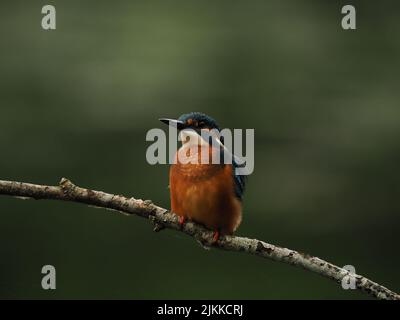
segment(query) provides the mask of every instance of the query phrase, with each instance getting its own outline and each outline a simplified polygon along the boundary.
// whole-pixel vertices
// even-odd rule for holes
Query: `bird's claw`
[[[219,240],[220,234],[218,230],[215,230],[213,234],[212,244],[218,243],[216,242]]]
[[[183,226],[183,225],[185,222],[185,217],[183,216],[179,216],[178,219],[179,225],[182,226]]]

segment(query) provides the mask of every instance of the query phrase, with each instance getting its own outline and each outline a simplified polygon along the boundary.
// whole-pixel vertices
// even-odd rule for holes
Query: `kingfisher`
[[[238,165],[233,156],[231,162],[225,164],[223,160],[218,163],[204,163],[202,156],[208,154],[209,160],[218,152],[221,156],[221,151],[224,147],[223,142],[223,137],[217,139],[219,146],[215,147],[211,140],[202,138],[203,129],[212,132],[219,132],[220,128],[216,121],[208,115],[198,112],[193,112],[179,116],[178,120],[163,118],[158,120],[164,123],[175,127],[178,131],[182,144],[175,154],[175,162],[170,166],[169,177],[169,182],[171,206],[171,211],[178,215],[180,224],[183,225],[188,219],[201,224],[214,231],[213,236],[213,243],[217,242],[221,235],[232,234],[240,225],[242,218],[242,200],[245,187],[245,176],[236,174],[235,169]],[[181,161],[182,157],[197,158],[197,163],[193,161]]]

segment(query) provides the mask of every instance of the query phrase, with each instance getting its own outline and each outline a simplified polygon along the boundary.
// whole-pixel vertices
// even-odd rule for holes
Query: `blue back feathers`
[[[235,186],[234,187],[236,197],[241,201],[242,201],[244,192],[245,191],[247,176],[241,175],[237,175],[235,172],[235,168],[240,167],[233,159],[233,165],[232,163],[233,170],[233,174]]]

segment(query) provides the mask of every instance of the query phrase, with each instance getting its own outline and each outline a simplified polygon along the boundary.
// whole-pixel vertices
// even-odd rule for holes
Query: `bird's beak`
[[[161,118],[160,121],[168,125],[176,127],[179,131],[180,130],[184,128],[184,124],[183,122],[178,120],[165,118]]]

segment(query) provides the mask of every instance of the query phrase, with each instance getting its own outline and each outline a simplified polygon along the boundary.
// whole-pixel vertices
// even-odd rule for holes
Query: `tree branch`
[[[158,231],[164,228],[180,231],[194,238],[204,246],[211,246],[230,251],[244,252],[266,258],[300,267],[333,280],[340,284],[343,278],[353,277],[356,282],[356,288],[363,291],[372,296],[381,299],[400,300],[400,295],[360,275],[350,273],[346,270],[321,259],[289,249],[273,245],[260,240],[234,236],[222,236],[216,244],[212,242],[213,232],[194,222],[188,222],[181,226],[176,215],[161,207],[154,205],[151,201],[129,198],[119,195],[115,195],[83,188],[77,186],[67,179],[62,178],[58,186],[49,186],[10,181],[0,181],[0,195],[6,195],[26,198],[59,200],[77,202],[117,211],[127,215],[136,215],[150,220],[155,224],[154,231]]]

